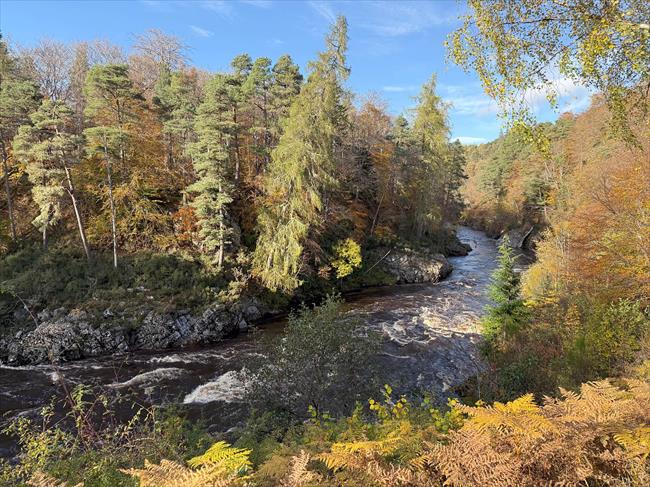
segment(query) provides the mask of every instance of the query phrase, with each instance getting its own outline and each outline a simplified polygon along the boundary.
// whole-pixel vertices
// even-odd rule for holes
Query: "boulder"
[[[528,225],[513,229],[512,229],[502,233],[502,235],[498,238],[497,242],[499,246],[502,244],[506,236],[508,236],[509,246],[514,249],[531,250],[534,246],[534,242],[536,242],[536,233],[534,225]]]
[[[430,253],[424,250],[415,251],[411,249],[393,249],[383,260],[382,264],[384,269],[395,277],[400,284],[411,283],[437,282],[443,279],[449,275],[453,269],[451,265],[442,254]]]

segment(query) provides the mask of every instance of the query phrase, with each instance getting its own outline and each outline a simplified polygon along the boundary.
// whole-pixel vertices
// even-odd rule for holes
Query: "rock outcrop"
[[[383,258],[382,265],[385,271],[394,276],[399,284],[433,282],[437,282],[443,279],[449,275],[453,269],[451,265],[442,254],[432,253],[422,250],[415,251],[410,249],[393,249]]]
[[[536,229],[535,225],[527,225],[504,232],[497,240],[499,246],[502,244],[505,237],[508,236],[509,246],[515,249],[526,250],[534,250],[536,243],[540,239],[540,234]]]
[[[39,313],[39,324],[31,331],[20,330],[14,335],[0,339],[0,362],[15,365],[66,361],[108,354],[141,350],[156,350],[189,345],[216,342],[247,328],[249,323],[260,318],[266,311],[258,301],[250,299],[228,306],[216,304],[207,308],[198,316],[186,311],[165,312],[149,311],[137,326],[120,323],[107,309],[103,320],[92,317],[81,309],[68,312],[63,309]]]

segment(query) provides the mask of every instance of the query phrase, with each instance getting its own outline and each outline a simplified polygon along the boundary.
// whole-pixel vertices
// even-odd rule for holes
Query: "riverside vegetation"
[[[482,326],[485,369],[445,398],[401,393],[371,380],[377,338],[345,313],[337,296],[295,311],[281,335],[270,338],[246,380],[245,394],[254,411],[243,429],[222,436],[170,409],[137,409],[127,425],[113,419],[109,397],[80,385],[67,392],[68,414],[61,418],[45,407],[40,421],[20,418],[7,427],[20,446],[20,456],[3,464],[1,480],[10,485],[295,486],[647,485],[650,481],[650,135],[647,94],[650,87],[650,5],[641,1],[610,2],[525,0],[518,2],[470,1],[464,25],[449,38],[451,59],[479,73],[487,93],[500,103],[510,124],[497,141],[471,148],[449,143],[445,109],[432,81],[423,87],[413,117],[392,120],[375,99],[355,109],[345,85],[346,19],[338,18],[305,82],[287,56],[276,62],[236,57],[230,73],[211,76],[186,67],[180,44],[156,31],[142,37],[125,65],[117,49],[101,43],[78,46],[67,80],[35,84],[46,48],[11,56],[3,43],[1,108],[8,218],[3,271],[5,317],[17,307],[70,306],[80,296],[99,303],[140,299],[126,289],[145,285],[154,302],[235,300],[248,293],[275,303],[318,296],[358,285],[376,270],[367,257],[379,248],[423,244],[443,250],[454,243],[448,228],[460,218],[503,238]],[[547,75],[551,68],[598,91],[586,113],[562,115],[556,123],[536,124],[522,102],[528,90],[549,87],[549,101],[557,99]],[[520,274],[512,246],[533,247],[537,261]],[[72,273],[75,291],[54,277],[35,285],[39,269]],[[412,235],[413,242],[398,241],[397,234]],[[27,214],[38,232],[37,246]]]

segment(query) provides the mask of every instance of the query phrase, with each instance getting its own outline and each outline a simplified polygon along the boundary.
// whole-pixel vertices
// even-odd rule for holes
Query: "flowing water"
[[[405,388],[428,390],[441,397],[452,387],[480,371],[482,366],[477,349],[479,339],[477,320],[487,302],[486,288],[496,264],[496,244],[482,232],[460,227],[458,233],[461,240],[471,245],[473,250],[468,256],[449,258],[455,270],[445,281],[434,284],[421,284],[369,289],[346,296],[346,311],[360,316],[367,325],[381,332],[384,337],[381,355],[381,382]],[[248,333],[209,347],[102,357],[63,364],[58,366],[46,365],[15,367],[0,366],[0,416],[3,422],[19,415],[34,415],[54,396],[61,396],[62,382],[68,388],[81,384],[101,387],[117,396],[132,397],[145,404],[176,403],[196,416],[207,418],[220,429],[226,429],[242,419],[242,370],[257,351],[255,334],[280,333],[284,323],[282,318],[262,324],[256,333]],[[0,457],[10,455],[14,446],[8,438],[0,438]]]

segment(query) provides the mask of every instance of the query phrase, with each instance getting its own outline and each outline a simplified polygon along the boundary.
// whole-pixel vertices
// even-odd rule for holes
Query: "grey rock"
[[[431,253],[424,250],[394,249],[385,257],[382,263],[385,270],[396,278],[398,283],[414,283],[437,282],[443,279],[450,274],[453,268],[446,258],[441,254]]]
[[[534,225],[528,225],[524,226],[507,231],[502,234],[497,241],[498,245],[502,245],[506,236],[508,236],[509,246],[514,249],[521,249],[526,250],[533,249],[535,243],[539,238]]]
[[[38,314],[44,319],[32,332],[20,331],[13,337],[0,338],[0,362],[16,365],[66,361],[101,355],[142,350],[157,350],[194,344],[215,342],[247,329],[250,321],[257,319],[265,313],[264,307],[256,300],[248,300],[226,306],[220,302],[208,307],[200,315],[193,315],[187,311],[175,312],[148,311],[135,328],[126,319],[119,325],[110,325],[106,322],[92,323],[86,311],[75,309],[68,312],[62,308]]]

